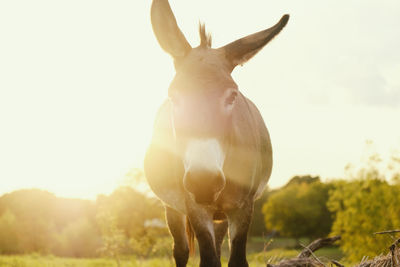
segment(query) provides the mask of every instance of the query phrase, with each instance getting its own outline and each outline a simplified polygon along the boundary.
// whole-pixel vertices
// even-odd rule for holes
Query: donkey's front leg
[[[200,252],[200,267],[222,267],[218,256],[217,255],[215,244],[215,237],[213,219],[213,213],[203,206],[201,206],[193,202],[186,206],[190,222],[197,238]]]
[[[247,235],[251,221],[253,210],[253,202],[249,201],[249,202],[239,209],[236,209],[229,212],[227,214],[229,226],[230,252],[230,256],[229,260],[228,267],[249,267],[246,258],[246,249]]]
[[[166,206],[165,208],[166,212],[166,216],[169,229],[173,237],[174,241],[173,253],[176,264],[177,267],[186,267],[188,260],[189,254],[188,241],[186,236],[184,218],[185,220],[185,216],[177,211],[171,208]]]
[[[228,228],[228,224],[227,220],[225,220],[221,222],[214,222],[215,241],[216,250],[217,254],[217,256],[220,260],[221,254],[221,247]]]

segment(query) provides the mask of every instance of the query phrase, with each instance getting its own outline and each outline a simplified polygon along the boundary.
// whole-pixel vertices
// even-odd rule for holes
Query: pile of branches
[[[341,236],[336,236],[330,238],[318,239],[314,241],[303,249],[301,253],[296,257],[291,259],[287,259],[283,260],[276,264],[267,264],[267,267],[326,267],[327,265],[314,255],[314,252],[324,246],[332,245],[335,241],[340,240]],[[359,264],[354,267],[400,267],[400,239],[397,239],[389,248],[389,253],[385,255],[378,256],[371,260],[363,259],[360,264]],[[387,234],[396,233],[400,232],[400,230],[389,230],[391,231],[378,232],[374,234]],[[330,266],[344,267],[345,266],[336,261],[332,259]]]
[[[400,249],[399,247],[400,243],[400,239],[397,239],[389,248],[390,252],[387,254],[378,256],[371,260],[365,260],[363,259],[361,263],[355,267],[400,267]],[[389,234],[396,233],[400,232],[400,230],[389,230],[391,231],[386,231],[374,233],[375,234]]]
[[[324,246],[332,245],[335,241],[340,240],[341,236],[336,236],[328,238],[318,239],[314,241],[303,249],[297,257],[291,259],[287,259],[283,260],[276,264],[267,264],[267,267],[324,267],[326,266],[319,258],[314,255],[314,252]],[[332,260],[331,263],[339,267],[344,267],[339,262]]]

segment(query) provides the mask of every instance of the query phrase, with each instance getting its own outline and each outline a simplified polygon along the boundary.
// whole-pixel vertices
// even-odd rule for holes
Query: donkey
[[[177,267],[185,267],[189,256],[194,247],[194,234],[197,239],[200,253],[200,267],[220,267],[221,244],[229,228],[230,250],[229,267],[241,267],[248,266],[246,258],[246,242],[255,199],[260,196],[270,176],[272,167],[272,150],[269,134],[261,115],[255,105],[241,93],[230,74],[237,65],[242,65],[259,51],[282,30],[288,21],[290,15],[284,15],[276,25],[270,28],[237,40],[225,46],[215,49],[211,48],[211,37],[206,33],[204,25],[200,25],[200,45],[193,49],[180,30],[167,0],[153,0],[151,10],[151,21],[155,35],[162,49],[171,55],[174,61],[176,74],[168,89],[168,98],[161,106],[156,117],[152,141],[147,151],[144,162],[145,175],[152,190],[165,204],[167,223],[174,240],[173,254]]]

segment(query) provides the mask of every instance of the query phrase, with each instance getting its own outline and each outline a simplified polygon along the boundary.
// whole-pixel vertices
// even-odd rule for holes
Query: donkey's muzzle
[[[204,170],[197,170],[195,171],[187,171],[184,178],[184,186],[186,190],[192,194],[196,203],[201,204],[208,205],[213,203],[218,198],[219,194],[225,186],[225,178],[223,172],[215,172]]]

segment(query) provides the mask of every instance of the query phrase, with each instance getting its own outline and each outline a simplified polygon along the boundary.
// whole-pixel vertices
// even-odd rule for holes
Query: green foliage
[[[330,185],[321,183],[318,178],[310,180],[307,175],[303,182],[298,176],[281,189],[274,192],[263,206],[263,212],[265,217],[265,221],[267,229],[276,230],[284,236],[297,238],[304,237],[308,237],[313,238],[323,236],[329,233],[332,222],[332,216],[326,205]]]
[[[400,187],[397,183],[392,185],[387,182],[391,180],[396,182],[396,177],[400,176],[400,161],[395,161],[396,157],[392,157],[387,168],[383,163],[382,159],[375,153],[371,153],[366,159],[364,163],[357,168],[351,165],[347,166],[347,174],[349,181],[338,181],[334,182],[334,188],[330,193],[328,204],[329,209],[335,214],[335,220],[332,229],[333,234],[342,234],[341,248],[345,253],[348,259],[354,262],[358,261],[365,256],[373,257],[381,253],[386,253],[392,241],[389,236],[373,235],[374,232],[385,230],[398,229],[400,224]]]
[[[400,184],[400,151],[398,150],[393,152],[392,153],[387,167],[389,174],[391,182],[392,181],[397,184]]]
[[[17,233],[17,238],[14,253],[25,253],[38,252],[47,253],[54,241],[53,236],[54,222],[50,219],[54,211],[55,196],[47,192],[39,190],[21,190],[13,193],[4,195],[1,199],[1,206],[9,211],[15,218],[13,225]]]
[[[126,236],[124,235],[122,230],[117,227],[116,217],[105,211],[101,211],[97,216],[97,220],[101,230],[102,241],[102,247],[100,248],[100,252],[105,255],[114,258],[116,261],[118,266],[120,266],[120,256],[123,250],[126,245]]]
[[[132,238],[130,241],[130,245],[135,255],[139,255],[143,258],[158,257],[166,257],[172,255],[172,242],[173,242],[171,237],[164,234],[160,234],[160,229],[152,228],[148,230],[147,234],[142,236],[142,238],[138,239]]]
[[[19,250],[18,237],[18,231],[16,218],[14,214],[10,211],[6,210],[0,218],[0,254],[8,254],[17,253]]]
[[[101,243],[101,238],[100,240],[99,234],[94,224],[87,218],[81,218],[70,223],[59,232],[57,237],[57,241],[54,246],[52,250],[54,254],[62,256],[75,257],[92,257],[96,256],[99,247]]]
[[[85,200],[59,198],[48,192],[36,189],[15,191],[0,197],[0,254],[9,254],[36,253],[73,257],[95,257],[101,252],[109,256],[116,258],[124,254],[135,254],[141,257],[148,257],[152,255],[171,255],[165,252],[171,250],[171,243],[165,242],[167,235],[170,240],[166,226],[162,224],[164,220],[164,212],[161,204],[157,199],[152,198],[129,187],[120,187],[109,196],[99,196],[96,202]],[[157,227],[151,226],[145,226],[146,222],[155,219],[161,222]]]
[[[399,197],[400,191],[398,187],[389,185],[386,181],[370,178],[362,180],[357,180],[349,182],[340,181],[335,183],[335,189],[332,190],[328,205],[329,209],[336,214],[334,223],[332,229],[333,234],[338,234],[342,235],[341,248],[345,253],[350,261],[357,261],[366,256],[372,257],[382,253],[386,253],[392,241],[388,236],[377,235],[373,235],[374,232],[391,229],[397,229],[400,224],[400,199]]]
[[[6,194],[0,198],[0,230],[0,234],[5,238],[0,238],[0,251],[5,254],[26,253],[31,253],[35,252],[44,253],[52,253],[63,256],[91,256],[95,254],[96,249],[93,243],[96,235],[88,210],[92,208],[93,212],[95,206],[88,201],[58,198],[48,192],[31,188],[30,190],[21,190]],[[10,242],[4,242],[7,238]]]
[[[145,258],[156,255],[160,256],[165,253],[165,249],[161,249],[161,244],[165,244],[162,238],[167,236],[170,239],[166,226],[160,227],[145,226],[146,222],[156,219],[162,222],[164,221],[164,213],[163,208],[158,200],[146,197],[143,193],[138,192],[129,187],[120,187],[109,196],[100,196],[97,201],[99,218],[97,219],[102,230],[103,246],[106,245],[106,251],[110,251],[116,255],[118,249],[118,254],[123,253],[134,254]],[[171,245],[169,242],[167,250],[171,251]]]
[[[156,218],[164,220],[164,210],[158,199],[150,198],[130,187],[125,186],[117,189],[109,196],[99,196],[97,200],[97,212],[107,212],[114,216],[116,220],[117,227],[123,231],[128,238],[139,238],[144,234],[145,230],[144,224],[148,220],[154,219]]]
[[[286,187],[293,185],[303,184],[304,183],[309,184],[320,181],[320,178],[317,176],[315,177],[307,175],[305,176],[296,176],[292,177],[289,181],[285,186]]]

